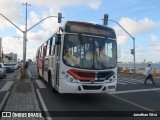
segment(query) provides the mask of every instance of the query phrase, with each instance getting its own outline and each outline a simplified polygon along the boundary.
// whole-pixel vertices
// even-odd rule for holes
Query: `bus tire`
[[[39,69],[38,71],[38,78],[41,79],[42,78],[39,73]]]
[[[39,74],[38,77],[40,80],[42,78]]]

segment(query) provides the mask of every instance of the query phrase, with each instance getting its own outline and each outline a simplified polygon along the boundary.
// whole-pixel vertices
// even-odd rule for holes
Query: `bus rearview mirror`
[[[61,34],[56,34],[55,43],[56,44],[60,44],[61,40]]]

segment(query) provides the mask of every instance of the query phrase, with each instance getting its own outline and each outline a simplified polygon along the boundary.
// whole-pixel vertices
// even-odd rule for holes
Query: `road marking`
[[[144,82],[144,79],[126,79],[126,81],[139,82]]]
[[[119,82],[130,83],[130,84],[134,84],[145,83],[142,81],[123,81],[119,80]]]
[[[133,84],[137,84],[137,83],[129,81],[117,80],[120,82]]]
[[[35,80],[39,87],[40,88],[46,88],[46,87],[42,82],[41,80]]]
[[[141,108],[148,111],[152,111],[152,112],[157,113],[155,112],[154,111],[156,111],[149,108],[143,106],[130,101],[122,98],[115,95],[110,95],[116,98],[131,104],[133,105]],[[159,113],[158,112],[158,114],[159,114]]]
[[[6,99],[7,99],[10,92],[8,91],[5,95],[1,103],[0,104],[0,111],[2,111],[3,106],[6,101]]]
[[[7,82],[0,91],[8,91],[13,83],[13,81],[7,81]]]
[[[139,83],[144,83],[145,79],[146,78],[130,78],[122,77],[118,77],[118,81],[130,81],[134,82],[132,81]],[[156,83],[160,83],[160,81],[156,79],[154,80]],[[149,80],[146,82],[152,83],[151,80]],[[153,79],[155,78],[154,76]]]
[[[160,90],[160,88],[153,88],[151,89],[142,89],[132,90],[118,91],[111,93],[109,94],[117,94],[130,93],[141,92],[152,91],[156,91]]]
[[[125,79],[119,78],[118,80],[120,84],[121,82],[126,83],[135,84],[144,83],[144,79],[138,79],[132,78],[134,79],[123,78]],[[152,83],[149,79],[147,82],[148,83]]]
[[[154,79],[155,83],[160,83],[160,80],[155,80]],[[148,81],[147,80],[147,82],[148,82]]]
[[[27,69],[28,74],[31,79],[32,77],[32,75],[29,69]]]
[[[121,77],[118,79],[125,80],[139,80],[141,78],[129,78],[123,77],[125,78]]]
[[[126,85],[128,83],[125,83],[117,81],[118,84],[122,84]]]
[[[52,120],[52,119],[47,111],[48,111],[48,110],[42,97],[40,93],[39,89],[36,89],[38,96],[42,106],[43,110],[44,111],[46,112],[44,112],[47,117],[46,116],[47,120]]]

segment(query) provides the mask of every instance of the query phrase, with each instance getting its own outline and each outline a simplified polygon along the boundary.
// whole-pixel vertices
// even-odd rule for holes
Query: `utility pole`
[[[2,64],[3,62],[3,46],[2,48]]]
[[[25,71],[26,57],[26,49],[27,35],[27,7],[30,6],[32,6],[27,3],[24,4],[21,4],[26,6],[26,12],[25,25],[25,31],[23,31],[23,71],[22,69],[23,73],[22,71],[22,76],[25,76]]]
[[[40,23],[49,18],[54,17],[58,18],[58,23],[60,23],[62,18],[65,18],[61,16],[63,15],[60,13],[58,13],[58,16],[49,16],[43,19],[31,27],[27,30],[27,7],[32,5],[28,5],[28,3],[25,4],[21,4],[24,5],[26,5],[26,12],[25,27],[25,31],[22,30],[15,24],[5,16],[4,15],[0,13],[0,15],[4,18],[19,30],[23,33],[23,67],[21,71],[21,77],[25,77],[25,70],[26,56],[26,48],[27,36],[27,32],[36,26]]]
[[[133,56],[134,68],[134,75],[136,75],[136,71],[135,60],[135,38],[129,33],[128,32],[128,31],[123,28],[119,23],[113,20],[107,20],[110,21],[115,22],[117,24],[130,36],[133,40],[133,50],[132,48],[133,52]]]
[[[135,38],[129,33],[128,32],[128,31],[123,28],[119,23],[113,20],[108,20],[108,14],[104,14],[104,19],[100,19],[104,21],[103,24],[105,25],[109,24],[107,23],[109,22],[106,22],[106,20],[111,21],[117,24],[133,39],[133,49],[131,49],[131,55],[133,52],[133,56],[134,68],[134,75],[136,75],[136,71],[135,60]],[[105,23],[106,23],[106,24],[105,24]]]
[[[134,52],[133,56],[134,66],[134,75],[136,75],[136,71],[135,58],[135,38],[133,36],[132,40],[133,38],[133,48]]]

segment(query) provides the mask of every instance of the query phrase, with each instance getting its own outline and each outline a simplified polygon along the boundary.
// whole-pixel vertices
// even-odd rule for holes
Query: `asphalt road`
[[[10,94],[14,84],[16,82],[18,75],[18,70],[16,70],[13,72],[7,73],[5,78],[0,78],[0,111],[2,111],[5,103],[6,102],[9,95]]]
[[[49,85],[41,79],[38,79],[35,68],[34,66],[30,66],[29,68],[33,77],[32,81],[35,87],[35,89],[37,94],[37,98],[41,107],[42,111],[49,111],[48,120],[51,116],[54,120],[102,120],[110,119],[117,120],[123,119],[121,120],[159,120],[160,118],[160,117],[151,117],[151,115],[159,115],[160,111],[160,102],[159,104],[160,98],[160,84],[158,80],[156,80],[156,85],[152,85],[152,84],[149,80],[147,85],[143,85],[144,79],[144,77],[142,76],[131,77],[130,75],[118,74],[118,80],[117,89],[116,93],[112,94],[62,94],[54,93],[49,89]],[[140,115],[142,114],[146,115],[150,115],[150,117],[130,117],[134,115]]]

